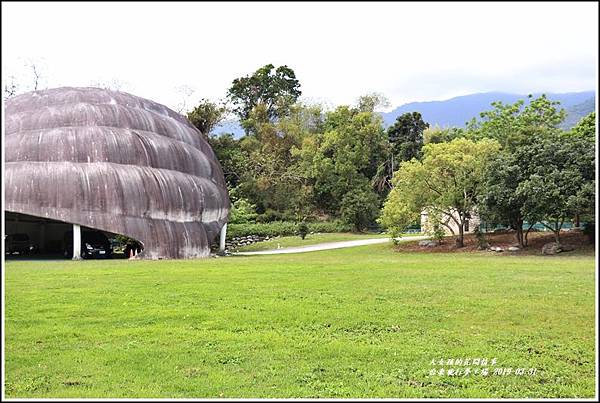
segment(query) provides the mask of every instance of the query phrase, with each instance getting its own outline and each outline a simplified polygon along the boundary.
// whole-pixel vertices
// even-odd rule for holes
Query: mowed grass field
[[[484,397],[593,397],[595,393],[595,267],[593,256],[501,256],[484,253],[462,254],[397,253],[388,244],[301,254],[221,258],[191,261],[8,261],[5,267],[5,389],[7,397]],[[452,358],[496,358],[496,367],[536,368],[536,375],[495,375],[481,376],[430,376],[431,361]]]

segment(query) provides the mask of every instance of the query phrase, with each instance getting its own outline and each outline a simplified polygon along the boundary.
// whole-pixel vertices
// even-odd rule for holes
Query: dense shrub
[[[262,223],[229,224],[227,231],[228,238],[253,235],[274,237],[277,236],[290,236],[298,234],[298,227],[297,223],[290,221],[275,221],[277,222]],[[348,232],[352,231],[352,225],[346,224],[340,221],[325,221],[321,222],[307,222],[309,232],[321,233]]]
[[[324,221],[320,222],[309,222],[308,224],[310,232],[321,233],[349,232],[353,229],[351,224],[345,223],[341,221]]]
[[[256,206],[252,204],[246,199],[241,198],[232,203],[232,209],[231,207],[229,222],[233,224],[243,224],[253,222],[257,216],[256,211]]]
[[[362,189],[358,188],[349,192],[342,198],[340,211],[342,220],[354,226],[355,231],[360,232],[372,224],[379,214],[379,201],[376,193],[375,193],[369,189]]]
[[[302,238],[300,239],[305,239],[306,236],[309,232],[309,228],[306,222],[304,221],[303,221],[299,223],[297,229],[298,235]]]
[[[261,223],[266,223],[280,221],[294,221],[295,218],[293,213],[285,212],[279,212],[275,210],[271,209],[267,209],[264,213],[261,214],[256,217],[256,222]]]

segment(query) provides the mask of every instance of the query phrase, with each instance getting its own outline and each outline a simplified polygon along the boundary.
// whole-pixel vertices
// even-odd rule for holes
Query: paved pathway
[[[385,243],[391,241],[391,238],[374,238],[369,239],[355,240],[324,243],[306,246],[296,247],[291,247],[261,251],[247,252],[238,252],[232,254],[234,255],[263,255],[280,254],[299,253],[317,251],[334,249],[351,247]],[[412,236],[410,237],[397,238],[399,242],[402,242],[429,239],[429,236]]]

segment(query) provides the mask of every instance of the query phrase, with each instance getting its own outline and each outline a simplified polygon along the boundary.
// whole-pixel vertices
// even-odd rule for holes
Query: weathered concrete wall
[[[78,224],[135,238],[144,244],[143,258],[187,258],[208,256],[210,244],[226,221],[230,205],[222,170],[211,148],[198,131],[183,117],[162,105],[124,93],[92,88],[60,88],[28,93],[11,98],[6,102],[5,169],[6,210]]]

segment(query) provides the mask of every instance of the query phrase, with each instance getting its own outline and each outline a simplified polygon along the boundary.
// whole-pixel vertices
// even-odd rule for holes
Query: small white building
[[[458,221],[458,213],[453,211],[452,215],[455,217],[456,221],[446,214],[442,214],[442,227],[447,235],[459,234],[459,225],[455,222]],[[471,213],[470,218],[465,221],[464,233],[471,233],[480,225],[481,221],[479,216],[475,213]],[[429,220],[429,214],[426,210],[421,213],[420,221],[422,232],[427,232],[431,230],[431,224]]]

